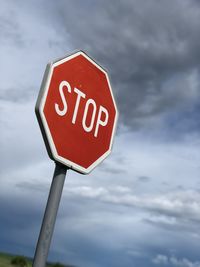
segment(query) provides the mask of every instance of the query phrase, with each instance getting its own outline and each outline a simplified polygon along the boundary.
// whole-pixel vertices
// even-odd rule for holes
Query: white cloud
[[[145,217],[149,219],[153,222],[157,222],[164,223],[171,225],[175,225],[183,220],[189,221],[190,220],[195,220],[200,221],[200,193],[193,190],[188,190],[176,191],[169,193],[157,194],[137,195],[132,192],[124,190],[119,192],[118,188],[114,188],[110,189],[101,187],[79,186],[72,186],[66,188],[66,194],[78,197],[92,199],[110,204],[112,204],[132,207],[141,210],[145,210],[147,213]],[[151,216],[153,212],[155,216]],[[151,215],[149,218],[149,212]]]
[[[97,188],[92,188],[88,186],[77,186],[79,187],[75,187],[67,188],[67,191],[68,193],[77,195],[81,197],[93,198],[97,198],[105,194],[107,194],[107,190],[106,189],[101,187]]]
[[[168,262],[168,257],[164,255],[158,254],[160,255],[157,255],[152,261],[154,264],[158,265],[162,264],[166,265]]]
[[[198,261],[190,261],[189,259],[185,258],[179,259],[174,256],[169,257],[165,255],[158,254],[152,261],[155,265],[166,265],[178,267],[200,267],[200,262]]]

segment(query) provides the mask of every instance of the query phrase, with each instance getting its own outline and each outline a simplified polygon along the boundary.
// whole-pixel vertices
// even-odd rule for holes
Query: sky
[[[199,245],[200,241],[200,122],[199,118],[200,102],[200,2],[196,0],[123,0],[75,0],[28,0],[0,0],[0,149],[1,153],[0,168],[0,251],[33,257],[54,170],[54,162],[49,159],[36,118],[34,110],[46,64],[80,49],[86,52],[108,71],[119,112],[118,126],[111,155],[87,176],[68,170],[49,254],[48,260],[72,264],[78,267],[200,267]]]

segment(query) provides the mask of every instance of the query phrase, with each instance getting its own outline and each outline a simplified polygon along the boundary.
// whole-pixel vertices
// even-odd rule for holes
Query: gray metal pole
[[[47,203],[40,232],[36,249],[33,263],[33,267],[45,267],[52,236],[56,219],[58,209],[64,183],[67,169],[68,168],[63,165],[61,165],[56,163],[55,169],[51,186]]]

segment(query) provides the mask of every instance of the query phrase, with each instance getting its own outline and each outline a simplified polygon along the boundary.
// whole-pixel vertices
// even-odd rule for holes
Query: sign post
[[[52,236],[55,223],[58,209],[64,184],[67,169],[68,168],[63,165],[59,164],[56,163],[55,169],[51,186],[47,203],[40,232],[36,249],[33,263],[33,267],[43,267],[46,265],[46,261],[48,254],[49,249]]]
[[[35,108],[36,114],[48,153],[51,159],[55,161],[56,166],[40,233],[34,258],[33,267],[45,267],[58,209],[67,169],[71,169],[83,174],[88,174],[111,153],[118,115],[118,113],[107,72],[98,64],[82,51],[79,51],[71,55],[58,60],[47,65],[43,80]]]

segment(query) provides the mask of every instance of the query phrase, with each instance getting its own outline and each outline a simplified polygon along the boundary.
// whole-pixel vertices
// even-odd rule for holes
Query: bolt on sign
[[[87,55],[84,52],[80,51],[47,65],[36,107],[36,113],[42,132],[48,153],[51,159],[63,164],[72,169],[84,174],[88,173],[92,170],[103,160],[110,154],[114,136],[118,114],[109,79],[106,71]]]

